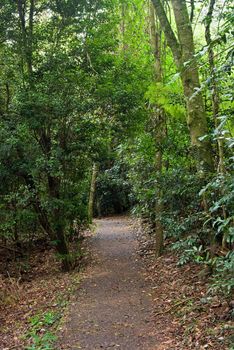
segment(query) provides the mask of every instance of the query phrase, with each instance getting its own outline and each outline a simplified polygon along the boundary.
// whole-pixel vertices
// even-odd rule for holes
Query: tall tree
[[[154,127],[153,129],[155,140],[156,149],[155,158],[155,164],[156,176],[158,180],[156,186],[156,190],[155,217],[156,217],[155,224],[155,230],[156,240],[155,253],[156,257],[160,256],[162,252],[163,248],[163,231],[162,218],[163,212],[162,195],[162,191],[160,181],[162,175],[162,171],[163,145],[165,137],[165,119],[166,117],[165,112],[159,104],[152,106],[153,111],[153,115],[152,115]],[[155,15],[155,10],[153,5],[150,1],[149,13],[150,27],[151,45],[153,53],[154,59],[154,79],[156,83],[162,83],[162,58],[161,51],[162,45],[160,25],[159,26],[158,20]]]
[[[94,152],[96,157],[102,140],[101,135],[105,133],[99,112],[102,108],[102,116],[108,113],[104,97],[98,98],[98,91],[106,83],[109,71],[113,70],[114,52],[117,46],[115,35],[116,20],[114,12],[110,11],[110,7],[115,5],[115,1],[86,2],[77,0],[48,2],[29,0],[17,0],[0,7],[3,18],[0,28],[1,42],[0,52],[5,75],[12,69],[12,80],[4,78],[5,90],[3,95],[4,107],[2,111],[4,129],[2,133],[5,139],[0,151],[2,171],[10,173],[13,184],[9,183],[9,188],[16,190],[16,177],[20,186],[25,186],[28,194],[27,205],[36,212],[39,223],[55,246],[62,263],[63,269],[69,270],[72,264],[67,241],[75,218],[87,220],[89,189],[86,177],[90,170]],[[15,57],[10,62],[5,60],[6,52],[8,57]],[[105,32],[113,32],[108,38]],[[15,165],[9,168],[9,162]]]
[[[193,33],[187,7],[185,0],[171,0],[174,15],[177,29],[177,37],[173,30],[172,26],[169,21],[165,9],[161,0],[152,0],[162,28],[169,46],[173,54],[175,62],[180,73],[187,107],[187,120],[193,152],[196,158],[198,170],[204,171],[213,171],[214,168],[212,150],[211,144],[208,138],[208,133],[207,118],[205,110],[203,98],[201,93],[198,69],[197,64],[194,58],[195,53]]]

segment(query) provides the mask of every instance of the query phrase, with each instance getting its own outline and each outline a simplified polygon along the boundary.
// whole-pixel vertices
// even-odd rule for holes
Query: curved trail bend
[[[71,305],[67,319],[60,334],[60,339],[58,345],[59,349],[70,349],[75,350],[82,349],[94,350],[103,349],[136,350],[154,350],[158,349],[154,323],[152,317],[152,299],[150,295],[150,288],[144,278],[143,273],[143,267],[136,253],[137,246],[137,242],[127,218],[119,217],[115,217],[100,220],[96,220],[97,227],[97,231],[92,241],[92,252],[96,263],[86,271],[86,276],[77,292],[76,301]]]

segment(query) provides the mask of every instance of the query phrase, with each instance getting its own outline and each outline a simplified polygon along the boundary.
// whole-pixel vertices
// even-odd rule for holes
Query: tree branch
[[[179,68],[181,65],[181,58],[182,54],[181,49],[174,32],[170,24],[163,6],[161,1],[159,0],[152,0],[153,5],[154,5],[157,16],[160,22],[160,24],[164,32],[167,41],[169,46],[171,49],[176,63]]]

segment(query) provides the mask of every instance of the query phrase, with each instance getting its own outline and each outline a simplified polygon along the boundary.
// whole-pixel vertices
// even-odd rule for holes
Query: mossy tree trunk
[[[208,133],[207,118],[203,98],[201,92],[198,69],[194,58],[195,50],[194,46],[193,33],[187,7],[185,0],[171,0],[174,15],[177,29],[177,38],[174,32],[169,21],[161,0],[152,0],[154,7],[167,41],[172,51],[175,62],[180,73],[187,107],[187,122],[190,134],[192,151],[195,157],[198,171],[203,173],[206,172],[212,172],[214,169],[213,157],[211,144],[209,140]]]

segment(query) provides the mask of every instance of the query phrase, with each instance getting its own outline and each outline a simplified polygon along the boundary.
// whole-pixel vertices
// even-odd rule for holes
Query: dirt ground
[[[0,296],[4,297],[5,302],[0,304],[0,350],[50,349],[57,350],[100,349],[145,350],[234,350],[233,323],[232,319],[234,302],[217,295],[209,295],[209,278],[202,274],[202,265],[191,263],[178,267],[178,257],[169,248],[171,243],[166,240],[164,254],[155,261],[154,252],[154,238],[149,235],[147,230],[136,220],[121,216],[96,220],[96,232],[93,237],[90,231],[84,234],[82,264],[71,273],[62,273],[53,250],[41,247],[31,254],[27,262],[28,271],[20,275],[20,280],[14,273],[14,267],[19,267],[19,262],[8,267],[9,276],[0,275]],[[59,315],[59,320],[54,323],[40,323],[44,316],[49,313]],[[58,335],[57,342],[49,345],[42,341],[48,332]],[[36,329],[32,319],[39,315],[40,319]],[[35,344],[35,339],[39,339],[40,346]]]
[[[142,226],[126,217],[115,217],[96,220],[97,227],[96,234],[91,241],[91,253],[93,257],[93,264],[86,270],[85,277],[76,293],[75,300],[70,306],[63,324],[59,331],[59,341],[55,350],[70,350],[86,349],[90,350],[105,349],[136,350],[233,350],[232,345],[233,323],[231,319],[231,310],[228,301],[218,296],[208,296],[207,291],[209,287],[208,278],[201,277],[202,269],[200,265],[190,264],[180,267],[177,264],[178,259],[175,254],[166,249],[162,257],[155,261],[153,246],[153,239],[143,230]]]
[[[94,263],[87,272],[87,276],[81,284],[81,288],[77,292],[77,296],[76,300],[70,307],[67,319],[61,331],[57,348],[67,350],[90,349],[88,350],[105,349],[134,350],[153,350],[157,348],[157,338],[153,320],[151,287],[145,279],[143,267],[141,260],[136,252],[137,248],[137,242],[131,226],[127,218],[118,218],[113,218],[96,221],[97,226],[96,235],[92,242],[92,246],[94,258]]]

